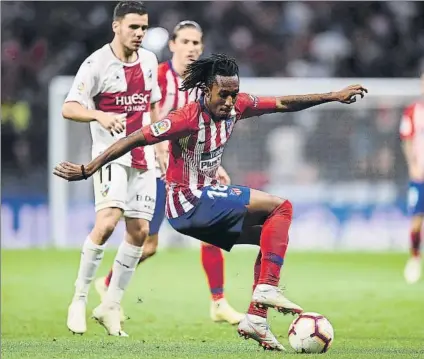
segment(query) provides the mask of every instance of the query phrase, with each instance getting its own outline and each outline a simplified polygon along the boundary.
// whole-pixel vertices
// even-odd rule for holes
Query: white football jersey
[[[95,52],[84,61],[75,77],[72,87],[64,102],[77,102],[89,109],[95,109],[124,117],[125,123],[125,132],[113,136],[96,121],[89,122],[92,138],[92,157],[96,157],[107,148],[119,139],[125,137],[144,126],[151,124],[150,113],[150,104],[161,100],[161,93],[158,83],[158,62],[155,54],[142,48],[138,50],[138,59],[132,63],[124,63],[115,56],[109,44],[107,44]],[[120,158],[112,161],[127,166],[142,169],[151,169],[155,167],[154,147],[147,146],[134,149]]]

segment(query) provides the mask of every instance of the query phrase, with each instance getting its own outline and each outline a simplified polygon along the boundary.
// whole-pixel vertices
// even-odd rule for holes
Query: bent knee
[[[290,215],[291,218],[293,212],[293,208],[292,204],[289,200],[281,198],[276,196],[271,196],[273,197],[272,202],[273,209],[271,213],[272,214],[277,212],[280,213],[285,213],[286,215]]]
[[[140,220],[132,219],[129,221],[127,221],[127,236],[128,242],[137,246],[142,246],[147,238],[149,234],[149,222],[145,220]]]
[[[130,233],[133,238],[139,241],[140,241],[144,242],[147,238],[149,234],[149,227],[148,225],[146,226],[142,226],[138,228],[134,229],[132,229],[131,233]]]

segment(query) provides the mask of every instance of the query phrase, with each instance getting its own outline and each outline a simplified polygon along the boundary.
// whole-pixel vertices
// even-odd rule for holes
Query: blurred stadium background
[[[224,164],[235,183],[260,188],[293,200],[296,219],[293,226],[293,247],[305,249],[344,249],[403,250],[408,246],[405,207],[407,174],[398,139],[398,125],[403,108],[420,95],[418,76],[424,68],[424,4],[417,2],[305,2],[148,2],[151,28],[143,44],[156,53],[160,62],[170,57],[166,42],[169,31],[182,19],[194,19],[204,28],[206,53],[225,52],[235,57],[240,64],[243,87],[259,95],[305,93],[316,90],[327,91],[358,81],[371,90],[367,100],[353,106],[327,105],[300,113],[275,116],[240,124],[224,156]],[[64,159],[86,161],[89,154],[90,138],[88,126],[67,123],[61,118],[60,107],[70,85],[68,76],[73,76],[81,63],[89,54],[112,38],[111,17],[115,2],[17,2],[2,2],[2,92],[1,96],[2,184],[2,246],[10,248],[57,246],[79,246],[92,224],[94,213],[92,205],[92,188],[90,183],[69,184],[51,177],[52,164]],[[197,245],[197,241],[186,241],[164,224],[161,245]],[[122,237],[122,225],[111,241],[117,243]],[[327,225],[322,228],[322,217]]]

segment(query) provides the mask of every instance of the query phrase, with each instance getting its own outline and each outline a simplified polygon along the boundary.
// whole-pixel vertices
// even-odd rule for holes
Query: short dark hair
[[[178,23],[173,30],[172,37],[171,35],[171,40],[174,42],[177,37],[179,31],[185,28],[193,28],[197,30],[201,33],[202,37],[202,42],[203,40],[203,31],[201,27],[197,22],[189,20],[185,20]]]
[[[124,17],[125,15],[130,14],[136,14],[143,15],[147,14],[147,10],[143,2],[139,1],[121,1],[115,6],[113,16],[113,20],[115,21]]]
[[[215,81],[217,76],[239,76],[239,69],[235,60],[224,54],[212,54],[211,56],[203,59],[200,59],[189,64],[185,73],[185,78],[180,89],[186,91],[193,89],[197,87],[203,90],[204,89],[212,85]]]

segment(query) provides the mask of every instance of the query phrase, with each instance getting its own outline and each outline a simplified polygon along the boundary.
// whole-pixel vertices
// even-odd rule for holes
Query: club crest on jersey
[[[229,192],[230,195],[236,196],[240,196],[242,193],[242,191],[238,188],[231,188]]]
[[[168,119],[164,119],[151,125],[152,134],[156,137],[161,135],[167,132],[171,127],[171,121]]]
[[[103,197],[106,197],[108,195],[110,188],[108,184],[105,184],[103,188],[101,189],[101,193]]]
[[[235,120],[235,116],[232,116],[228,118],[225,121],[225,126],[227,134],[230,134],[234,125]]]

